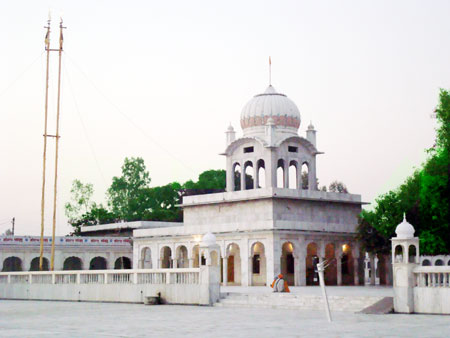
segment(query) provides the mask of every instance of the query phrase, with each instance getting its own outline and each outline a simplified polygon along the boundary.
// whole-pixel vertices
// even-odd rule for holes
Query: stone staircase
[[[261,293],[257,294],[245,293],[221,293],[221,299],[213,306],[222,307],[259,308],[289,309],[308,310],[324,310],[324,304],[322,296],[307,295],[291,293]],[[341,311],[358,312],[363,310],[386,298],[382,296],[328,296],[330,307],[332,311]]]

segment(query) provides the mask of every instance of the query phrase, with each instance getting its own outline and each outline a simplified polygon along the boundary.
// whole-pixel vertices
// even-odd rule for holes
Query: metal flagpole
[[[269,55],[269,85],[271,85],[271,58]]]
[[[41,207],[41,226],[40,247],[40,251],[39,268],[41,272],[43,269],[43,254],[44,218],[45,196],[45,188],[46,166],[46,160],[47,138],[48,104],[49,75],[49,68],[50,46],[50,28],[51,18],[49,12],[49,16],[47,26],[44,28],[47,28],[47,33],[45,39],[45,46],[47,53],[46,83],[45,98],[45,111],[44,134],[44,138],[43,161],[43,175],[42,184]]]
[[[325,270],[331,262],[332,261],[325,261],[317,264],[317,268],[319,276],[319,281],[321,289],[325,307],[326,314],[327,316],[328,322],[332,322],[332,319],[327,295],[325,287],[324,276],[324,272]]]
[[[56,131],[55,138],[56,145],[55,154],[55,164],[54,187],[53,214],[52,240],[51,249],[51,261],[50,270],[53,272],[54,268],[55,239],[56,219],[56,212],[57,190],[57,183],[58,165],[58,161],[59,139],[60,138],[59,131],[60,102],[61,76],[61,65],[63,46],[63,29],[66,27],[63,27],[63,21],[61,17],[60,26],[60,35],[59,57],[58,80],[57,103]]]

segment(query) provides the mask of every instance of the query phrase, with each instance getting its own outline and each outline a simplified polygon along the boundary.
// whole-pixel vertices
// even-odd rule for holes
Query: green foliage
[[[126,158],[122,167],[122,175],[119,177],[113,177],[113,181],[107,192],[108,201],[108,205],[111,209],[113,213],[117,215],[120,219],[130,221],[142,219],[143,216],[148,210],[149,203],[148,198],[148,192],[150,181],[149,173],[146,169],[143,158]]]
[[[65,204],[65,214],[69,221],[78,219],[82,214],[87,212],[92,205],[91,199],[93,194],[93,185],[89,183],[84,184],[79,180],[77,179],[72,182],[72,186],[70,191],[71,195],[71,201]]]
[[[342,182],[335,180],[329,185],[329,189],[327,189],[331,192],[344,193],[348,193],[348,191],[346,185]]]
[[[406,218],[416,229],[415,235],[420,238],[421,252],[425,254],[445,254],[450,252],[449,198],[449,193],[448,177],[450,165],[449,157],[450,149],[449,133],[450,123],[450,93],[441,89],[439,106],[436,110],[436,117],[438,121],[438,126],[435,145],[428,152],[430,156],[420,169],[416,170],[400,187],[377,198],[374,211],[362,211],[359,227],[359,237],[369,252],[384,253],[387,249],[383,241],[377,242],[379,234],[386,242],[395,235],[395,228],[401,222],[403,213],[406,213]],[[376,230],[368,233],[370,229]]]
[[[193,193],[201,193],[225,190],[226,179],[225,170],[209,170],[200,174],[197,182],[189,181],[182,185],[178,181],[163,186],[149,187],[151,181],[142,158],[125,158],[121,177],[114,177],[111,185],[107,192],[108,209],[101,204],[98,205],[90,200],[92,196],[93,189],[91,184],[84,184],[77,180],[74,181],[71,191],[71,203],[66,203],[66,214],[69,218],[69,222],[74,228],[74,234],[79,233],[80,227],[100,224],[113,223],[121,220],[128,221],[142,220],[147,221],[167,221],[182,222],[182,210],[176,205],[181,204],[183,194],[189,189]]]

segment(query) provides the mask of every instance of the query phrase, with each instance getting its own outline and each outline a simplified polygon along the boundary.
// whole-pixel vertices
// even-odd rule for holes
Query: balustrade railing
[[[148,269],[126,270],[91,270],[69,271],[23,272],[6,272],[0,273],[0,284],[23,284],[27,283],[32,284],[199,284],[200,268],[190,268],[188,269]]]
[[[415,282],[416,280],[415,286],[419,287],[423,287],[446,288],[450,287],[450,266],[421,266],[414,269]]]

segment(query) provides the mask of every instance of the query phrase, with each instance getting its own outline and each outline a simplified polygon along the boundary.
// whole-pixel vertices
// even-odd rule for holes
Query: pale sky
[[[427,157],[423,150],[433,145],[436,123],[430,116],[437,103],[439,88],[450,88],[450,1],[194,1],[57,1],[39,0],[19,1],[7,0],[0,3],[0,34],[2,45],[0,58],[0,234],[6,230],[12,217],[16,217],[16,234],[39,235],[43,137],[45,61],[44,46],[45,25],[50,7],[53,14],[52,47],[56,48],[59,14],[63,15],[65,27],[65,51],[63,57],[61,127],[58,198],[57,235],[70,233],[62,207],[68,200],[71,183],[75,178],[94,184],[96,202],[103,202],[112,177],[119,175],[124,157],[137,156],[144,158],[154,186],[176,181],[196,180],[200,172],[210,169],[225,169],[225,159],[218,155],[224,150],[226,129],[230,121],[241,136],[239,121],[242,106],[256,94],[263,92],[268,84],[268,56],[272,56],[272,85],[297,103],[301,114],[300,136],[311,120],[318,131],[317,140],[319,150],[325,152],[317,161],[319,182],[327,185],[335,179],[343,181],[352,193],[361,194],[364,201],[373,202],[375,198],[400,184]],[[50,139],[47,165],[46,234],[51,234],[52,191],[54,164],[54,141]],[[50,116],[55,116],[56,97],[57,52],[51,55]],[[49,119],[49,133],[54,132],[54,118]]]

